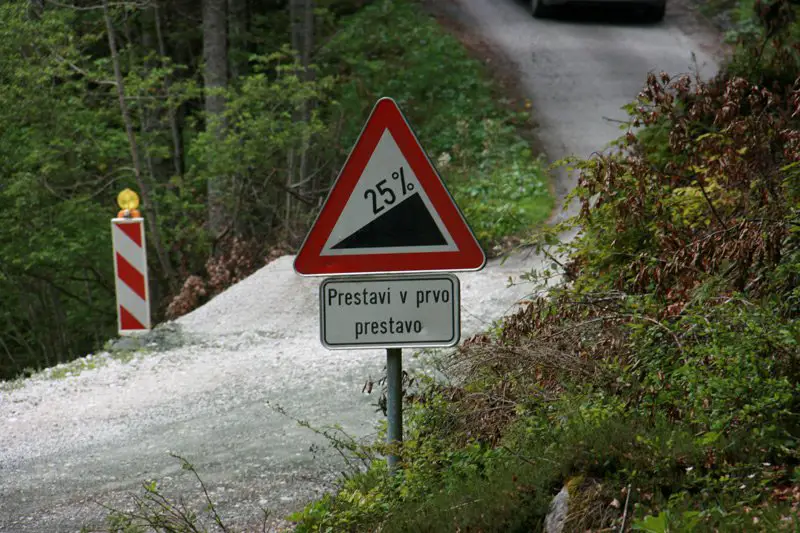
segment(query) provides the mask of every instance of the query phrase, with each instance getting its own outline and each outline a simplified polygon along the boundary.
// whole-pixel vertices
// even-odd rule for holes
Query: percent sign
[[[407,183],[405,179],[403,167],[401,165],[399,171],[391,173],[394,180],[400,179],[401,183],[401,191],[404,197],[410,192],[414,190],[414,183]]]

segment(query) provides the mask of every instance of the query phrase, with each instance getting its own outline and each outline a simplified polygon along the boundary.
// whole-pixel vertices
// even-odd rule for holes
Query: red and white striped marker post
[[[119,213],[118,218],[111,219],[118,321],[118,330],[120,335],[133,334],[150,330],[151,326],[145,234],[144,229],[144,221],[136,210],[138,206],[138,197],[135,192],[127,189],[118,195],[118,202],[123,210]]]

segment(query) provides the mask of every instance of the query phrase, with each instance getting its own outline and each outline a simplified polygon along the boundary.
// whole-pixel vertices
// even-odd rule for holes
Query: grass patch
[[[730,13],[736,8],[740,1],[741,0],[704,0],[696,2],[700,13],[707,17],[713,17],[725,13]]]
[[[0,382],[0,390],[7,392],[23,387],[28,378],[39,378],[53,380],[60,380],[78,376],[85,371],[97,369],[108,365],[109,361],[117,361],[124,364],[129,362],[138,356],[144,356],[154,351],[146,348],[141,348],[134,350],[123,349],[93,354],[51,367],[42,369],[27,368],[23,374],[12,380]]]
[[[0,391],[8,393],[14,390],[20,389],[25,386],[25,377],[19,377],[14,379],[0,382]]]
[[[109,352],[91,355],[73,360],[69,362],[35,372],[30,370],[31,377],[41,376],[46,379],[59,380],[77,376],[86,371],[106,366],[111,360],[123,363],[128,363],[138,356],[143,356],[153,351],[142,347],[136,350],[117,350]],[[25,379],[20,377],[20,381]]]

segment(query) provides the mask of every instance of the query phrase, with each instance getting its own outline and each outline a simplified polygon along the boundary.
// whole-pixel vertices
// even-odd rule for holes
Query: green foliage
[[[300,151],[306,143],[314,142],[307,148],[318,159],[329,152],[323,147],[331,144],[331,130],[326,127],[320,116],[321,110],[314,110],[305,122],[296,119],[306,101],[326,101],[334,78],[323,77],[308,81],[306,72],[293,57],[291,50],[285,49],[268,55],[254,55],[250,57],[252,73],[240,78],[238,85],[226,92],[226,110],[222,119],[227,132],[224,139],[217,138],[214,126],[199,134],[191,146],[189,155],[194,164],[187,179],[203,183],[214,177],[229,176],[235,183],[227,200],[229,208],[243,213],[238,221],[243,227],[256,228],[255,233],[265,234],[280,223],[285,213],[280,211],[281,201],[286,194],[283,189],[275,187],[275,183],[283,179],[280,170],[286,166],[287,153]],[[216,124],[220,119],[212,119],[212,124]]]
[[[327,496],[291,517],[298,522],[297,531],[357,531],[377,529],[384,531],[434,531],[453,530],[453,524],[469,524],[486,510],[493,511],[492,505],[503,506],[510,512],[513,508],[505,490],[513,485],[508,454],[476,442],[456,451],[450,448],[442,434],[431,435],[429,431],[435,412],[445,407],[441,397],[434,397],[426,409],[413,409],[407,414],[409,431],[404,444],[404,468],[394,476],[388,476],[384,460],[375,461],[366,473],[346,480],[335,497]],[[514,529],[503,529],[497,513],[485,512],[484,526],[488,520],[497,521],[497,530],[510,531]],[[496,482],[501,478],[507,481],[501,488]],[[518,521],[509,512],[508,523]]]
[[[797,21],[797,3],[792,0],[737,0],[729,8],[729,14],[734,27],[726,32],[727,42],[737,44],[737,50],[726,68],[731,75],[741,75],[771,88],[772,83],[789,84],[794,81],[795,72],[786,68],[800,59],[800,25]]]
[[[319,48],[308,67],[303,69],[288,46],[288,13],[284,4],[248,4],[250,27],[231,48],[230,60],[240,73],[224,91],[226,110],[222,120],[204,115],[201,79],[202,36],[199,3],[193,15],[171,5],[160,5],[158,20],[151,3],[111,8],[126,101],[149,199],[141,212],[153,215],[178,280],[172,280],[156,255],[153,228],[147,228],[154,321],[183,314],[262,265],[268,248],[290,252],[300,243],[378,96],[392,96],[401,104],[486,249],[510,235],[520,233],[548,217],[552,203],[541,166],[516,131],[523,118],[501,105],[485,70],[414,1],[384,1],[334,0],[318,4],[316,42]],[[77,10],[46,2],[42,8],[24,0],[0,4],[0,203],[0,288],[4,304],[0,309],[0,379],[13,378],[25,370],[53,366],[100,348],[104,340],[114,335],[116,325],[109,220],[116,212],[115,195],[126,186],[138,190],[116,88],[116,82],[101,10]],[[208,233],[208,183],[214,181],[224,192],[222,204],[234,217],[225,240],[214,241]]]
[[[691,414],[691,427],[698,434],[698,444],[712,444],[727,434],[726,446],[729,451],[740,450],[753,454],[752,444],[757,441],[762,449],[769,449],[771,454],[794,456],[800,434],[795,412],[800,394],[796,357],[800,340],[800,330],[796,321],[779,319],[775,309],[768,305],[761,307],[742,299],[733,298],[728,302],[706,311],[703,305],[695,305],[685,311],[672,327],[676,332],[691,331],[691,342],[680,349],[673,343],[663,343],[663,333],[645,328],[634,336],[634,342],[642,344],[637,349],[649,355],[642,365],[648,370],[639,385],[654,393],[642,401],[642,409],[656,408]]]
[[[547,179],[543,169],[544,165],[532,159],[529,153],[520,157],[520,162],[512,162],[498,170],[493,170],[473,176],[470,180],[456,185],[453,192],[457,203],[461,208],[479,240],[487,247],[503,236],[515,235],[548,217],[553,206],[545,186]]]
[[[111,289],[110,232],[97,230],[109,227],[107,211],[101,205],[110,193],[104,188],[126,156],[125,138],[115,118],[104,109],[93,109],[93,95],[87,91],[87,80],[73,74],[69,63],[80,60],[82,43],[75,41],[70,26],[75,22],[72,12],[48,12],[37,22],[29,18],[23,1],[0,4],[0,119],[4,126],[0,128],[0,226],[3,232],[0,241],[0,292],[4,296],[0,312],[0,377],[11,377],[26,367],[50,366],[75,356],[112,329],[114,304]]]
[[[739,0],[732,5],[731,16],[733,23],[733,28],[728,30],[725,35],[726,41],[730,43],[734,43],[741,39],[752,39],[761,35],[763,29],[758,24],[755,15],[755,9],[756,2],[753,0]]]

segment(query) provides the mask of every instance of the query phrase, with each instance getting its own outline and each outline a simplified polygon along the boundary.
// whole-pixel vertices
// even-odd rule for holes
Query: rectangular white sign
[[[321,339],[324,346],[331,349],[378,347],[383,348],[406,347],[448,347],[456,345],[460,338],[460,298],[458,277],[450,274],[408,275],[332,278],[325,279],[320,287]]]

